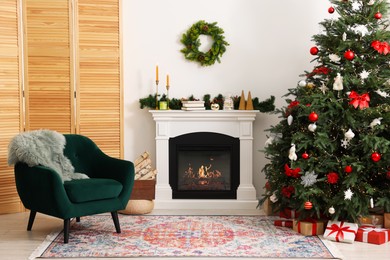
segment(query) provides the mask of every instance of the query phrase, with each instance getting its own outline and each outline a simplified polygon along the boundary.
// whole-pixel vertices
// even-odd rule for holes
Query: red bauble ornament
[[[353,170],[352,166],[348,165],[347,165],[344,170],[346,173],[351,173]]]
[[[353,60],[355,56],[354,52],[350,50],[348,50],[344,53],[344,57],[348,60]]]
[[[305,151],[302,155],[303,160],[304,159],[308,159],[309,158],[309,154],[306,152]]]
[[[382,18],[382,14],[379,12],[377,12],[374,16],[374,18],[379,20],[380,19]]]
[[[310,121],[315,122],[318,120],[318,114],[314,112],[311,112],[308,118],[309,118]]]
[[[376,162],[380,161],[381,157],[381,155],[379,153],[375,152],[373,153],[372,153],[371,157],[372,161]]]
[[[329,7],[328,11],[330,14],[334,13],[335,9],[333,7]]]
[[[307,211],[308,210],[312,209],[313,205],[310,201],[308,201],[304,203],[304,207]]]
[[[319,49],[315,46],[310,49],[310,53],[313,55],[317,55],[319,51]]]

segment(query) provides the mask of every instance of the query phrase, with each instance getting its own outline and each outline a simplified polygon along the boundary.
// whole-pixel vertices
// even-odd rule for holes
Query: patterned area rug
[[[97,215],[81,218],[81,222],[72,224],[69,243],[63,245],[63,232],[49,238],[31,257],[56,258],[143,257],[241,257],[264,258],[305,258],[328,259],[338,259],[337,252],[333,252],[318,236],[303,236],[288,228],[273,226],[273,217],[261,216],[157,216],[145,215],[141,216],[119,215],[122,230],[122,234],[115,233],[113,222],[110,215]]]

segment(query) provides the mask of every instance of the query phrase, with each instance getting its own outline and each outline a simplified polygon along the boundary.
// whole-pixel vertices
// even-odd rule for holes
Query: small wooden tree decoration
[[[251,93],[249,90],[248,95],[248,96],[246,104],[246,110],[254,110],[253,103],[251,95]]]
[[[245,99],[244,92],[242,89],[242,92],[239,105],[239,110],[245,110],[246,104]]]

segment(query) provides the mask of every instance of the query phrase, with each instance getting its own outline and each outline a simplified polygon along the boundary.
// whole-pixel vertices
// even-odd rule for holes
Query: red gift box
[[[290,208],[284,208],[286,209],[282,209],[279,214],[279,217],[284,218],[291,219],[298,218],[300,213],[295,210]]]
[[[378,228],[376,228],[372,226],[362,226],[358,229],[356,237],[356,241],[364,242],[378,245],[383,244],[389,241],[390,233],[390,229]]]
[[[275,226],[286,227],[292,228],[293,224],[293,221],[291,220],[275,220],[274,223]]]

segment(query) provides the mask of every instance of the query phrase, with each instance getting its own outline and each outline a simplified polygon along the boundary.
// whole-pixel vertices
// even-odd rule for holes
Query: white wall
[[[271,95],[275,95],[277,107],[285,105],[283,96],[289,88],[294,88],[304,70],[311,70],[314,65],[309,62],[313,57],[308,53],[313,44],[311,37],[320,31],[319,22],[332,16],[327,12],[330,3],[326,1],[301,0],[297,1],[281,0],[277,1],[251,0],[122,0],[124,85],[125,91],[125,159],[133,160],[144,151],[149,151],[155,160],[155,126],[148,109],[139,109],[139,99],[155,92],[155,66],[158,62],[160,73],[160,92],[165,84],[165,74],[170,73],[170,96],[176,98],[187,97],[192,94],[200,98],[205,94],[209,94],[213,97],[219,94],[227,94],[240,95],[242,90],[251,92],[252,96],[264,100]],[[218,26],[224,29],[226,39],[230,44],[221,61],[210,67],[200,67],[197,63],[186,61],[180,51],[183,47],[180,41],[181,36],[193,23],[202,20],[209,22],[218,22]],[[264,174],[261,170],[266,162],[265,155],[257,150],[263,149],[266,136],[265,130],[280,120],[274,115],[259,113],[254,125],[254,183],[259,197],[262,193],[265,182]]]

